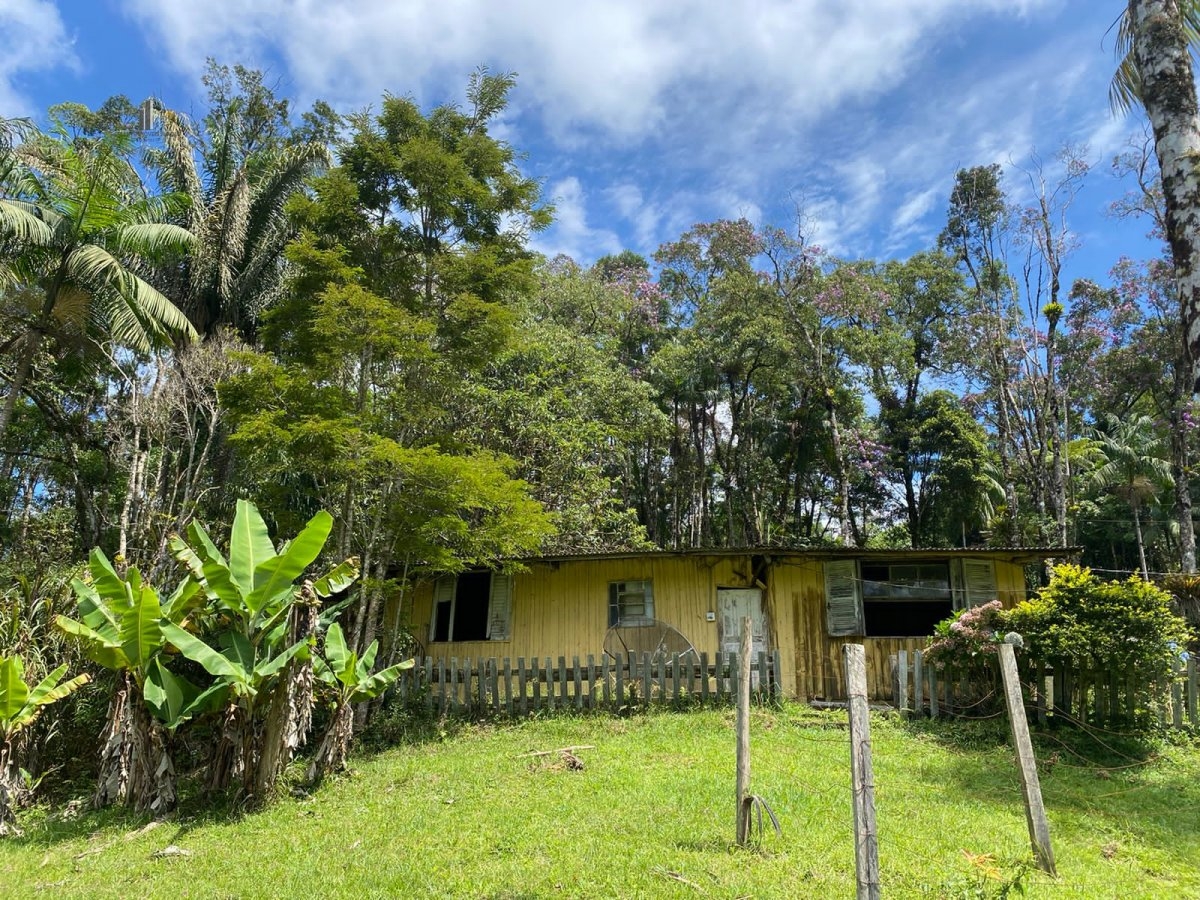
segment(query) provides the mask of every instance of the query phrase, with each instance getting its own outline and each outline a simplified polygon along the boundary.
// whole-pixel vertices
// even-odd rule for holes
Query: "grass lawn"
[[[356,775],[329,783],[310,798],[287,797],[259,812],[227,820],[186,806],[175,820],[144,830],[144,820],[111,811],[66,819],[35,810],[24,818],[25,837],[0,842],[0,895],[7,897],[453,897],[476,898],[636,897],[851,897],[855,894],[846,716],[789,706],[756,710],[752,720],[752,791],[768,800],[782,823],[783,836],[768,832],[752,850],[733,847],[733,710],[613,718],[585,716],[455,728],[427,741],[356,759]],[[882,880],[884,897],[993,897],[1030,856],[1013,756],[996,724],[967,728],[874,718],[872,723]],[[1200,896],[1200,749],[1171,747],[1143,766],[1111,752],[1100,770],[1051,737],[1037,744],[1059,879],[1031,873],[1024,879],[1028,897],[1175,898]],[[589,743],[583,771],[570,770],[556,755],[532,760],[522,752]],[[188,855],[152,856],[171,844]]]

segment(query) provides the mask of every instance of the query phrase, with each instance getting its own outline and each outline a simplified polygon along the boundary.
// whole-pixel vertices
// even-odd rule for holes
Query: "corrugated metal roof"
[[[1031,562],[1044,559],[1077,556],[1083,551],[1083,547],[1053,547],[1041,546],[997,547],[975,546],[970,547],[887,548],[821,547],[799,548],[763,547],[729,548],[693,548],[673,550],[636,550],[589,553],[555,554],[521,558],[517,561],[526,565],[562,562],[644,558],[765,556],[777,559],[806,557],[817,560],[850,556],[858,558],[890,558],[944,556],[986,556],[1007,558],[1014,562]]]

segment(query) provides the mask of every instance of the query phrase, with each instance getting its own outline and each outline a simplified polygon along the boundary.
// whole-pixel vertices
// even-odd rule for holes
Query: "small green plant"
[[[353,732],[353,711],[355,704],[376,698],[395,682],[402,671],[412,668],[415,660],[410,659],[376,672],[371,673],[378,649],[378,641],[372,642],[361,658],[347,647],[341,627],[335,623],[328,628],[324,644],[324,658],[313,655],[314,670],[318,679],[333,690],[333,714],[307,772],[307,781],[314,783],[332,773],[344,770]]]
[[[66,664],[61,665],[32,687],[24,681],[24,663],[16,655],[0,658],[0,835],[19,833],[13,817],[15,809],[32,791],[32,779],[17,763],[15,741],[18,735],[35,721],[46,707],[72,693],[91,679],[84,673],[68,681],[63,681],[68,668]]]
[[[1026,896],[1027,878],[1035,870],[1032,861],[1025,859],[1009,863],[999,862],[993,854],[976,854],[964,849],[963,853],[972,868],[968,874],[956,877],[947,882],[940,896],[957,900],[1003,900],[1015,896]]]
[[[87,659],[118,674],[117,688],[112,697],[101,742],[99,778],[93,802],[98,807],[116,803],[161,815],[173,808],[176,799],[175,776],[168,732],[202,710],[214,696],[171,674],[162,663],[162,654],[167,646],[162,624],[182,621],[206,600],[193,579],[187,579],[164,601],[134,566],[122,575],[98,547],[90,553],[87,580],[76,578],[71,583],[77,599],[77,620],[59,614],[54,621],[57,629],[75,642]]]

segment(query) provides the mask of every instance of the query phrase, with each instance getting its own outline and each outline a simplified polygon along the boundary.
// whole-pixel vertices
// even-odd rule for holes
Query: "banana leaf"
[[[238,500],[230,536],[229,571],[232,578],[242,589],[243,596],[249,594],[256,587],[255,570],[260,564],[276,556],[275,549],[261,515],[253,504],[245,500]]]
[[[333,519],[326,511],[320,511],[308,522],[303,530],[287,546],[281,554],[267,558],[258,564],[253,571],[253,589],[245,598],[246,605],[252,613],[256,613],[282,593],[293,591],[293,583],[319,555],[332,529]]]

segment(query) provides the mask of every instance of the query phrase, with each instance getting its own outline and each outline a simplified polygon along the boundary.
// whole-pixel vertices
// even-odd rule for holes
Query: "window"
[[[831,636],[864,635],[870,637],[918,637],[932,634],[933,625],[950,615],[953,609],[980,604],[998,598],[993,563],[987,559],[962,558],[949,560],[887,561],[836,560],[825,563],[827,629]]]
[[[434,584],[434,599],[430,625],[430,642],[446,642],[508,640],[510,632],[511,588],[511,576],[484,571],[477,571],[439,578]]]
[[[614,582],[609,584],[609,626],[634,626],[651,624],[654,618],[652,582],[648,580],[636,581]]]
[[[862,596],[866,636],[922,636],[932,634],[934,625],[952,614],[953,604],[949,563],[863,563],[862,568]]]

